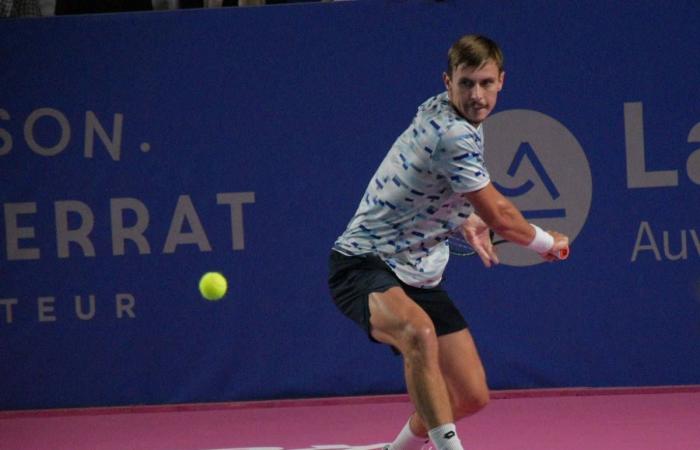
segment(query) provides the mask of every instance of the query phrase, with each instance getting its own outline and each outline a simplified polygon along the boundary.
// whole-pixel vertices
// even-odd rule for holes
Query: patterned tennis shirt
[[[473,209],[462,194],[484,188],[491,179],[485,165],[482,126],[474,127],[457,113],[450,103],[446,91],[421,103],[410,126],[397,139],[372,178],[356,212],[342,235],[336,240],[333,249],[345,255],[377,254],[405,284],[420,287],[433,287],[439,283],[449,258],[449,250],[446,242],[447,236],[469,216]]]

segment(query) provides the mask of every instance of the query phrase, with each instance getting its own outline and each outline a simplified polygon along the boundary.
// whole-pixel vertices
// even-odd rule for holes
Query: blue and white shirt
[[[474,210],[462,194],[481,189],[489,183],[490,177],[485,165],[482,126],[474,127],[457,113],[445,92],[425,101],[419,108],[410,126],[397,139],[372,178],[357,210],[344,233],[335,241],[334,250],[347,255],[377,254],[404,283],[418,287],[434,287],[440,282],[449,257],[446,239]]]

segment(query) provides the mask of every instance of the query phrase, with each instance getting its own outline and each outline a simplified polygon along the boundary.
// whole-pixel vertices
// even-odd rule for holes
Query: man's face
[[[458,112],[462,116],[472,124],[477,126],[486,119],[496,105],[498,93],[502,89],[504,78],[504,72],[500,73],[494,61],[489,60],[479,68],[469,67],[463,64],[454,69],[452,75],[443,74],[443,79],[452,104]]]

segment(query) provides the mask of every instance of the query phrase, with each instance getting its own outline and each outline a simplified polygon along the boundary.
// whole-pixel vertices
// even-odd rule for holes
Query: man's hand
[[[499,260],[491,240],[489,227],[486,224],[477,214],[472,213],[462,225],[460,230],[464,238],[480,257],[483,264],[487,268],[499,263]]]
[[[544,259],[549,262],[556,261],[562,259],[558,256],[562,250],[567,249],[568,251],[569,244],[569,240],[567,236],[555,231],[549,230],[547,232],[554,237],[554,244],[550,250],[547,253],[539,255]]]

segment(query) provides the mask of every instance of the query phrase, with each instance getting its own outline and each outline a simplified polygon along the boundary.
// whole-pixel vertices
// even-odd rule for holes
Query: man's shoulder
[[[455,113],[449,102],[449,99],[446,91],[426,99],[418,108],[418,113],[421,114],[434,116],[441,115],[445,115],[445,116]]]
[[[472,126],[457,113],[450,102],[446,91],[426,99],[418,108],[417,118],[422,121],[429,124],[442,135],[449,132],[451,134],[464,134],[475,131]]]

